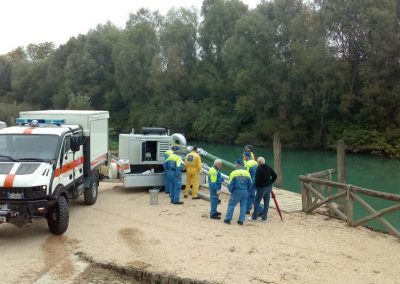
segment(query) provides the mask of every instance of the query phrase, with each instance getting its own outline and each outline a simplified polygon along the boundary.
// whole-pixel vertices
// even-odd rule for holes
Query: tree
[[[51,56],[54,51],[55,47],[54,43],[50,42],[43,42],[45,43],[35,44],[29,44],[26,48],[27,58],[33,61],[43,60]]]
[[[173,8],[164,16],[157,11],[142,9],[130,14],[125,27],[121,29],[108,22],[70,40],[56,48],[52,43],[31,44],[25,49],[21,46],[0,58],[0,119],[12,122],[20,109],[39,108],[107,109],[111,113],[110,125],[116,133],[144,126],[168,126],[174,131],[184,132],[187,138],[225,143],[247,143],[268,146],[273,133],[279,131],[285,147],[306,148],[329,148],[339,139],[344,138],[349,149],[355,152],[379,153],[400,158],[400,2],[396,0],[355,0],[351,1],[333,0],[262,0],[256,8],[250,10],[241,0],[204,0],[201,10],[201,22],[193,9]]]
[[[201,53],[203,58],[209,60],[218,66],[218,68],[222,68],[221,64],[222,62],[222,54],[224,50],[226,42],[233,33],[236,21],[247,12],[247,6],[238,0],[233,0],[229,1],[223,0],[204,0],[202,7],[201,14],[204,18],[199,30],[200,36],[199,42],[202,49]]]
[[[67,109],[76,110],[90,110],[92,109],[90,101],[90,96],[89,96],[85,94],[76,93],[78,94],[70,93],[68,96],[68,105]]]
[[[152,17],[142,17],[143,11],[141,10],[136,14],[129,17],[134,20],[128,22],[126,30],[122,34],[120,40],[113,51],[113,60],[115,64],[115,73],[117,86],[121,95],[121,99],[125,101],[130,111],[130,116],[129,121],[133,127],[138,127],[141,111],[141,107],[147,103],[150,95],[150,91],[147,82],[149,75],[150,68],[152,64],[154,56],[159,52],[159,43],[156,31],[156,22],[154,22]]]
[[[15,61],[26,60],[27,58],[26,52],[25,52],[24,48],[20,46],[6,54],[6,55],[10,60]]]
[[[3,56],[0,56],[0,97],[2,97],[6,95],[11,89],[11,71],[12,69],[11,64],[7,57]]]

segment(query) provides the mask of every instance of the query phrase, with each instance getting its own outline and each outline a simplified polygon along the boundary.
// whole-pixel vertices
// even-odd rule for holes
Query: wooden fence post
[[[346,172],[345,153],[345,145],[343,140],[339,140],[337,143],[337,157],[338,177],[338,182],[341,183],[346,184]]]
[[[338,177],[338,182],[341,183],[346,184],[346,175],[345,148],[345,144],[343,140],[342,139],[338,141],[337,142],[337,157]],[[340,205],[341,210],[346,213],[347,212],[346,199],[347,198],[342,198],[337,201]]]
[[[309,189],[307,185],[311,185],[312,184],[304,183],[304,185],[307,191],[306,190],[307,205],[307,209],[312,206],[313,201],[312,198],[312,193]],[[306,176],[311,177],[311,175],[309,174]]]
[[[281,163],[281,145],[280,140],[279,133],[275,133],[273,137],[273,142],[274,162],[274,169],[277,175],[277,179],[275,182],[275,186],[279,188],[282,188],[283,184],[283,175]]]
[[[304,184],[302,180],[301,182],[301,186],[302,200],[302,209],[304,212],[307,208],[307,189]]]
[[[346,204],[347,218],[347,222],[348,226],[352,226],[353,222],[353,198],[351,192],[351,185],[347,185],[346,188]]]

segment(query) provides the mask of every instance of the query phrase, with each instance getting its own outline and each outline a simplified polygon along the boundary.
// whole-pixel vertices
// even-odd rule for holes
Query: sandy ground
[[[267,224],[246,222],[243,227],[236,224],[238,208],[231,226],[208,218],[209,203],[203,200],[186,199],[183,206],[171,205],[164,192],[159,195],[159,205],[150,207],[148,191],[124,189],[117,184],[102,183],[99,198],[94,206],[84,206],[82,200],[71,205],[69,230],[62,236],[58,237],[49,234],[45,220],[36,221],[21,228],[6,224],[0,225],[0,278],[2,283],[31,283],[39,279],[50,270],[54,278],[64,282],[78,283],[85,282],[107,283],[95,280],[97,273],[86,270],[75,280],[70,279],[77,273],[70,256],[77,252],[82,252],[99,262],[113,262],[119,265],[143,268],[154,271],[168,273],[183,277],[222,283],[400,283],[400,242],[394,237],[370,231],[363,228],[350,228],[343,222],[320,215],[307,215],[303,213],[284,214],[284,222],[281,222],[275,210],[271,209]],[[227,196],[218,209],[225,215]]]

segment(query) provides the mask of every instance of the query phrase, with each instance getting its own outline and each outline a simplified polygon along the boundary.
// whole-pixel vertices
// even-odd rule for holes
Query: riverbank
[[[320,215],[308,215],[301,213],[285,214],[283,223],[272,207],[267,224],[246,222],[242,227],[233,222],[231,226],[208,218],[209,203],[203,200],[185,199],[184,206],[172,206],[163,192],[159,194],[159,206],[150,206],[148,191],[128,190],[115,183],[101,183],[98,202],[93,206],[85,206],[80,202],[71,205],[70,227],[64,236],[58,237],[48,234],[45,219],[20,229],[11,225],[0,225],[0,247],[2,254],[0,277],[6,283],[31,283],[49,273],[57,280],[64,282],[77,273],[70,260],[76,253],[83,254],[96,262],[172,275],[178,277],[220,283],[336,283],[344,282],[357,283],[400,283],[400,275],[394,265],[400,258],[399,241],[392,236],[373,232],[364,228],[350,228],[343,222]],[[227,196],[224,196],[220,209],[225,215]],[[88,271],[83,271],[84,275],[91,275]]]

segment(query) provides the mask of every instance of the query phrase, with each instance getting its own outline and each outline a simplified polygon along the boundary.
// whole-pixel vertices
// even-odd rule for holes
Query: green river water
[[[392,159],[367,155],[347,154],[346,158],[347,178],[347,183],[384,192],[400,194],[400,160],[396,160]],[[332,151],[308,150],[290,150],[282,149],[283,188],[295,192],[300,192],[300,186],[299,175],[303,175],[328,169],[336,169],[336,152]],[[219,157],[232,162],[241,157],[243,149],[241,146],[213,144],[209,143],[197,142],[197,145],[212,154]],[[265,157],[268,164],[273,166],[273,153],[272,149],[262,148],[256,147],[254,151],[256,155]],[[380,199],[361,196],[366,200],[376,209],[381,209],[393,203],[380,200]],[[384,216],[396,227],[400,230],[400,211]],[[364,217],[368,213],[358,204],[356,204],[354,213],[356,218]],[[383,230],[383,227],[376,220],[367,224],[377,229]],[[332,178],[336,180],[336,174]]]

